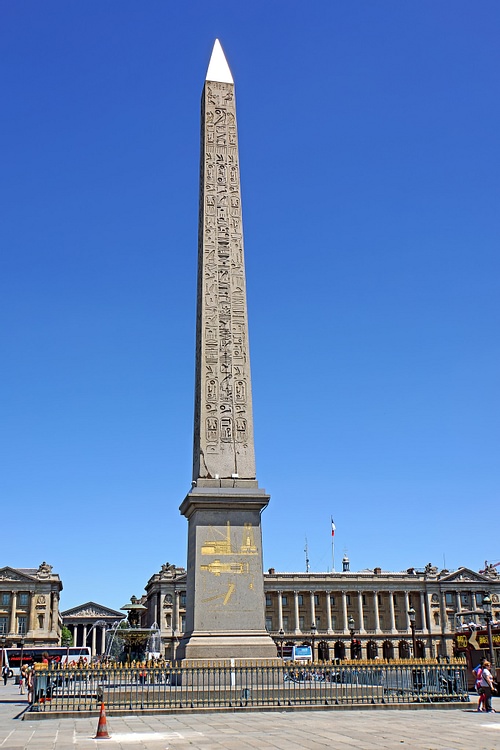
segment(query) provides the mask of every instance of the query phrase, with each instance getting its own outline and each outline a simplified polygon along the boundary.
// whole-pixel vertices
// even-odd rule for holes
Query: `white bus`
[[[88,665],[91,661],[91,651],[89,647],[34,647],[28,646],[22,649],[20,648],[6,648],[0,650],[3,657],[1,662],[10,669],[13,675],[20,675],[21,658],[22,656],[22,665],[26,665],[31,666],[36,663],[42,663],[45,653],[49,664],[83,664]]]

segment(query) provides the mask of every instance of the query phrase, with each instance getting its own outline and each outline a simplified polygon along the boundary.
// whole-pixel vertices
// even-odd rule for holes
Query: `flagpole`
[[[332,548],[332,572],[335,572],[334,551],[334,541],[335,529],[336,529],[335,525],[333,521],[333,517],[331,517],[331,526],[332,542],[331,540]]]

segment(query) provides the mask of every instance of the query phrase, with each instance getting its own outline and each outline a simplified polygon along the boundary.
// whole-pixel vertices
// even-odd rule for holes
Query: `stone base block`
[[[239,631],[234,634],[221,632],[217,633],[195,632],[185,638],[179,645],[176,656],[178,660],[227,660],[234,659],[251,661],[277,659],[277,646],[267,632],[253,631],[245,632]]]

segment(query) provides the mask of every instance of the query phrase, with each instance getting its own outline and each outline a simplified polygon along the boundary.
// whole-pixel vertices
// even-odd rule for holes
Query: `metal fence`
[[[418,662],[398,663],[342,663],[338,666],[322,664],[303,665],[287,663],[233,665],[213,662],[208,666],[157,667],[145,666],[68,669],[37,671],[34,676],[30,710],[42,712],[94,712],[103,701],[108,711],[170,710],[224,708],[230,709],[271,707],[316,706],[458,702],[469,701],[465,662],[455,661],[448,664]]]

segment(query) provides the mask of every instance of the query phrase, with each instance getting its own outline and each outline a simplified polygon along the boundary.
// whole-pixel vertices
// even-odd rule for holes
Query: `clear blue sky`
[[[219,36],[235,79],[239,124],[258,479],[272,498],[263,520],[265,568],[302,571],[307,535],[312,571],[331,568],[330,515],[337,524],[336,559],[347,549],[353,570],[377,566],[393,571],[432,563],[450,568],[499,560],[500,414],[500,210],[500,5],[497,1],[273,0],[227,3],[108,0],[2,0],[0,13],[2,75],[0,196],[1,414],[0,452],[1,564],[28,568],[46,559],[63,578],[63,609],[91,599],[117,608],[142,591],[149,577],[166,561],[185,565],[187,521],[177,512],[191,482],[194,373],[200,95],[214,39]]]

